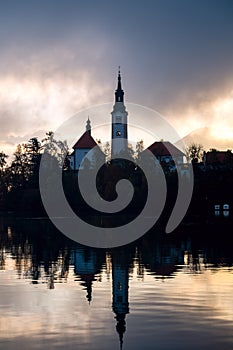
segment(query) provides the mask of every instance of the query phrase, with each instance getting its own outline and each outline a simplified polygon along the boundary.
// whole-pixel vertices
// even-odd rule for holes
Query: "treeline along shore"
[[[48,163],[58,168],[62,168],[63,186],[66,198],[73,210],[80,216],[99,216],[103,215],[89,206],[84,200],[78,188],[78,171],[72,171],[69,165],[69,156],[67,143],[55,140],[53,133],[49,131],[44,140],[40,141],[36,138],[30,139],[28,143],[18,146],[10,165],[7,164],[7,155],[0,151],[0,212],[4,215],[25,216],[46,216],[40,193],[39,182],[39,171],[42,154],[47,153]],[[232,221],[233,195],[233,163],[229,163],[207,167],[203,166],[203,162],[193,161],[194,184],[191,202],[183,221],[184,223],[209,222],[213,219]],[[148,187],[146,178],[142,170],[132,161],[107,162],[98,172],[95,180],[94,176],[94,169],[87,169],[78,170],[93,173],[92,177],[96,184],[99,195],[105,200],[112,201],[117,198],[116,185],[119,180],[124,178],[130,180],[134,188],[134,194],[132,200],[128,206],[119,213],[126,218],[139,215],[147,201]],[[173,209],[179,189],[177,171],[169,171],[168,163],[162,164],[165,175],[167,188],[167,197],[162,217],[168,217]],[[47,179],[49,184],[51,176],[48,165]],[[185,181],[190,181],[188,176],[184,173]],[[114,214],[108,214],[114,219]],[[155,197],[155,201],[160,199]],[[156,180],[156,173],[154,179]]]

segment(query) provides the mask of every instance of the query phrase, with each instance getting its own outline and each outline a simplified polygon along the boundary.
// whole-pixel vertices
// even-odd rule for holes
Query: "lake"
[[[210,234],[206,235],[206,228],[192,229],[187,225],[180,234],[166,234],[153,230],[136,242],[121,248],[109,249],[99,249],[84,247],[70,240],[57,231],[47,219],[26,219],[0,218],[0,348],[4,350],[17,349],[31,350],[36,349],[66,350],[73,349],[122,349],[126,350],[145,349],[171,350],[192,349],[229,350],[233,348],[233,251],[230,238],[221,231],[218,236],[212,239]]]

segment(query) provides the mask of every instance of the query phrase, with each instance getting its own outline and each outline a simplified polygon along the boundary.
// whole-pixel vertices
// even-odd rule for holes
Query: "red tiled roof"
[[[75,144],[73,147],[73,149],[90,149],[94,148],[97,144],[93,138],[90,134],[89,131],[86,131]]]
[[[233,153],[230,151],[210,151],[206,153],[206,162],[207,164],[220,163],[226,163],[224,164],[231,162],[233,159]]]
[[[184,156],[184,153],[181,151],[179,149],[169,142],[168,141],[164,142],[160,141],[161,142],[155,142],[147,148],[156,156],[171,156],[171,155],[175,157],[182,156]]]

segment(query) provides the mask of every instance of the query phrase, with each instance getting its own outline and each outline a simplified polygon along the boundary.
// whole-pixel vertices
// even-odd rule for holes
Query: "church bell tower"
[[[124,105],[124,92],[121,85],[121,77],[120,68],[119,66],[118,77],[118,81],[117,88],[115,92],[115,103],[113,107],[113,111],[111,112],[112,118],[112,133],[111,156],[114,157],[120,156],[120,155],[127,151],[128,147],[127,118],[128,114]]]

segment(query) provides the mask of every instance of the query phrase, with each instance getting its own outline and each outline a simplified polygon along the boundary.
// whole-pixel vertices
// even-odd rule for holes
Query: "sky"
[[[33,136],[42,137],[46,131],[55,130],[65,121],[78,112],[92,106],[114,101],[118,67],[120,64],[126,107],[129,101],[158,111],[175,129],[181,137],[200,129],[205,132],[206,137],[210,138],[214,148],[233,148],[233,0],[124,0],[113,1],[109,0],[9,0],[0,2],[0,149],[10,152],[16,144],[20,143]],[[156,120],[146,121],[142,118],[141,123],[147,130],[153,127],[156,132]],[[77,117],[77,139],[85,128],[83,121]],[[106,117],[106,123],[110,122],[110,112]]]

